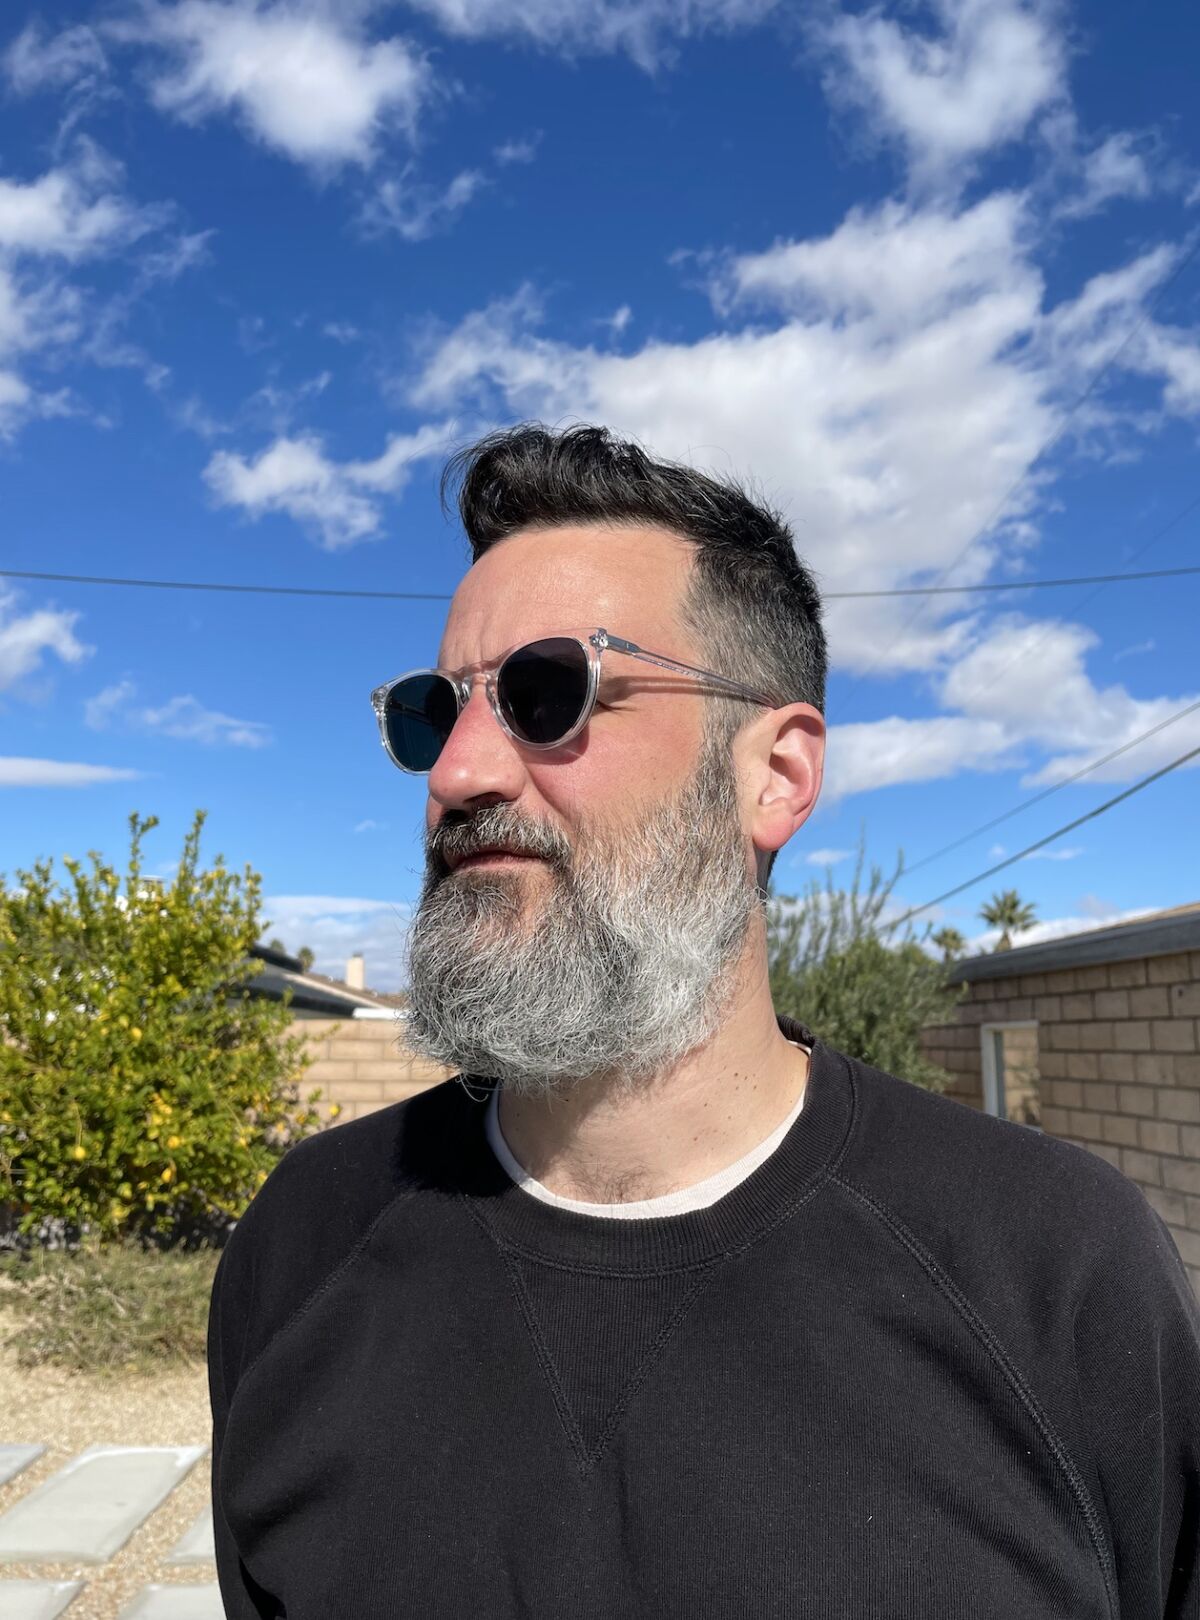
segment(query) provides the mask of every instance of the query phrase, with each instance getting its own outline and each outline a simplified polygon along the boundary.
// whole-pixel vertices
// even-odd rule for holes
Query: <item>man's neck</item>
[[[523,1168],[553,1193],[587,1202],[620,1203],[652,1198],[693,1186],[731,1165],[771,1135],[797,1104],[807,1083],[808,1058],[780,1033],[764,975],[750,996],[738,1001],[716,1034],[676,1066],[628,1091],[614,1076],[598,1075],[575,1083],[553,1098],[528,1098],[500,1089],[498,1122],[506,1143]]]

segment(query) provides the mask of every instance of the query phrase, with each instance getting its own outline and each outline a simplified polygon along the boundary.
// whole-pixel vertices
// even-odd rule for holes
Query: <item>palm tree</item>
[[[964,935],[954,927],[944,926],[931,936],[932,943],[942,951],[943,962],[948,964],[959,959],[966,953],[967,941]]]
[[[1002,930],[994,950],[1003,951],[1012,948],[1012,934],[1030,928],[1036,919],[1035,905],[1022,901],[1017,890],[1013,889],[996,893],[988,903],[981,907],[979,915],[987,925]]]

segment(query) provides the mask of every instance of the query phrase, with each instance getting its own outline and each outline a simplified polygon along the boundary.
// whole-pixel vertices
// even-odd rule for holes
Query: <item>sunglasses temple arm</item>
[[[633,643],[609,634],[606,638],[606,644],[613,649],[666,669],[702,677],[707,681],[735,694],[746,697],[771,708],[778,707],[774,700],[740,683],[706,670],[701,669],[664,656],[651,653]]]

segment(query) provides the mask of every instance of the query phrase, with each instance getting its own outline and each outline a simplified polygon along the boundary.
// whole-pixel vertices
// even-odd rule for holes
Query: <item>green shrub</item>
[[[284,1004],[248,996],[244,983],[256,971],[247,951],[259,936],[260,879],[248,866],[241,877],[226,870],[221,856],[206,870],[198,865],[203,812],[196,814],[174,878],[162,885],[141,873],[141,842],[157,819],[131,816],[131,855],[123,877],[92,851],[88,870],[78,860],[63,859],[70,881],[56,888],[49,861],[17,873],[15,887],[0,882],[0,1204],[23,1233],[58,1227],[69,1240],[85,1233],[108,1239],[141,1234],[166,1239],[213,1232],[237,1217],[287,1145],[316,1127],[315,1092],[302,1106],[297,1083],[307,1062],[301,1038],[285,1034],[291,1018]]]
[[[166,1366],[195,1364],[204,1360],[208,1308],[217,1260],[216,1250],[158,1252],[125,1245],[67,1253],[38,1250],[0,1260],[0,1299],[18,1323],[8,1340],[21,1367],[53,1365],[84,1372],[155,1372]]]
[[[944,1090],[951,1076],[926,1058],[919,1043],[922,1028],[951,1020],[955,1006],[965,992],[948,986],[946,965],[931,958],[911,932],[895,941],[884,920],[902,861],[889,881],[873,866],[865,891],[862,886],[863,852],[861,847],[850,889],[836,889],[829,871],[824,884],[814,880],[803,897],[773,897],[768,910],[768,953],[770,982],[775,1009],[802,1020],[826,1043],[878,1068],[935,1091]]]

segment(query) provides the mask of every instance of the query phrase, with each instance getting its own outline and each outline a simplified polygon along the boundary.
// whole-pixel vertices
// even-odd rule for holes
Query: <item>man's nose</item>
[[[483,797],[514,802],[520,796],[526,781],[525,766],[513,741],[501,728],[492,711],[482,678],[474,681],[469,701],[462,709],[428,779],[429,796],[445,809],[464,808]]]

